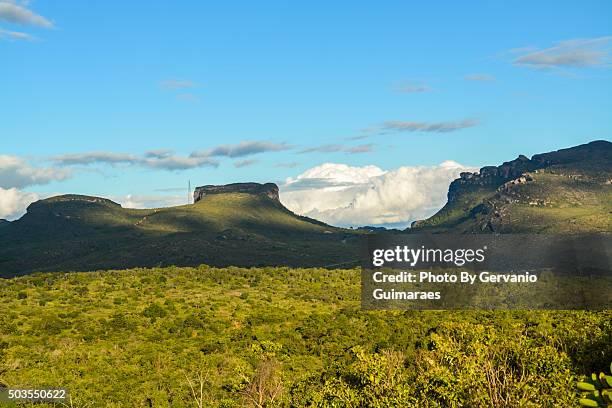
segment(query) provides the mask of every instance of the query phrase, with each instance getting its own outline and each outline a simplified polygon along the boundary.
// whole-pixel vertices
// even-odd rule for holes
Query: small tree
[[[257,408],[263,408],[272,404],[279,399],[283,391],[283,386],[280,374],[280,367],[279,363],[272,359],[266,359],[261,362],[256,371],[253,377],[244,391],[244,397],[247,404]]]

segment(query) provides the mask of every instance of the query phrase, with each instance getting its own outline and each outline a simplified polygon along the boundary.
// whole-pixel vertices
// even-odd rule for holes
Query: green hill
[[[293,214],[278,201],[264,195],[241,193],[208,194],[194,204],[160,209],[127,209],[107,199],[75,195],[58,196],[32,203],[22,218],[0,228],[0,276],[9,276],[37,271],[110,269],[135,266],[192,265],[206,264],[218,266],[254,266],[275,265],[298,266],[321,266],[345,262],[357,258],[357,233],[332,227],[320,222]]]
[[[452,182],[449,188],[447,205],[429,219],[413,223],[411,231],[424,232],[441,232],[480,233],[484,232],[507,233],[551,233],[606,232],[612,231],[612,143],[605,141],[595,141],[590,143],[554,152],[535,155],[530,159],[521,155],[516,159],[498,166],[483,167],[479,173],[462,173],[460,178]]]

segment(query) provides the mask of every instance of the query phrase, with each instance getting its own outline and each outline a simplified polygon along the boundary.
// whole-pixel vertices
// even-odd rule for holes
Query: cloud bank
[[[28,186],[46,184],[53,181],[60,181],[69,178],[72,174],[71,170],[60,168],[46,167],[48,168],[33,167],[23,159],[19,157],[7,155],[0,155],[0,187],[7,188],[23,188]]]
[[[453,161],[446,161],[436,166],[404,166],[387,172],[376,166],[353,167],[344,164],[326,163],[308,170],[294,178],[288,178],[280,189],[280,197],[283,204],[296,213],[314,218],[338,226],[360,226],[367,225],[408,226],[412,221],[429,217],[445,204],[449,183],[463,171],[475,171],[475,168],[467,167]]]

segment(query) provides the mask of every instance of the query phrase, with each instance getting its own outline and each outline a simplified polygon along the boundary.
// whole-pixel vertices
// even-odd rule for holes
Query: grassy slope
[[[220,194],[207,196],[196,204],[168,208],[140,210],[123,208],[109,201],[93,202],[91,197],[63,196],[37,202],[22,219],[14,222],[0,232],[0,276],[43,270],[89,270],[141,266],[210,264],[219,266],[230,265],[247,266],[268,265],[313,266],[333,264],[357,259],[357,233],[332,227],[314,220],[296,216],[277,202],[266,197],[246,194]]]

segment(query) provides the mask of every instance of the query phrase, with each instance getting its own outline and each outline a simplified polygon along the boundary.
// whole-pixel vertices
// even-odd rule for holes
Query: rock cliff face
[[[438,232],[462,232],[473,233],[492,232],[496,233],[519,232],[557,233],[561,232],[608,231],[612,226],[610,215],[612,211],[612,143],[604,141],[593,142],[552,152],[534,155],[530,158],[520,154],[516,159],[497,166],[485,166],[476,173],[464,172],[449,185],[447,204],[429,219],[416,221],[410,226],[415,230]]]
[[[232,183],[234,184],[220,185],[208,185],[196,187],[194,193],[194,202],[200,201],[204,196],[212,194],[239,193],[243,193],[257,195],[264,195],[276,201],[279,201],[279,190],[277,185],[273,183],[267,183],[263,184],[257,183]]]
[[[567,164],[587,160],[594,155],[609,159],[612,157],[612,143],[605,141],[596,141],[571,148],[558,150],[558,151],[535,155],[530,159],[523,155],[520,155],[514,160],[506,162],[499,166],[488,166],[484,167],[477,173],[464,172],[460,174],[460,178],[455,180],[450,184],[448,194],[448,202],[452,203],[466,189],[479,186],[499,186],[503,184],[515,180],[518,184],[523,180],[516,180],[520,179],[524,173],[530,172],[553,165],[562,164]]]

